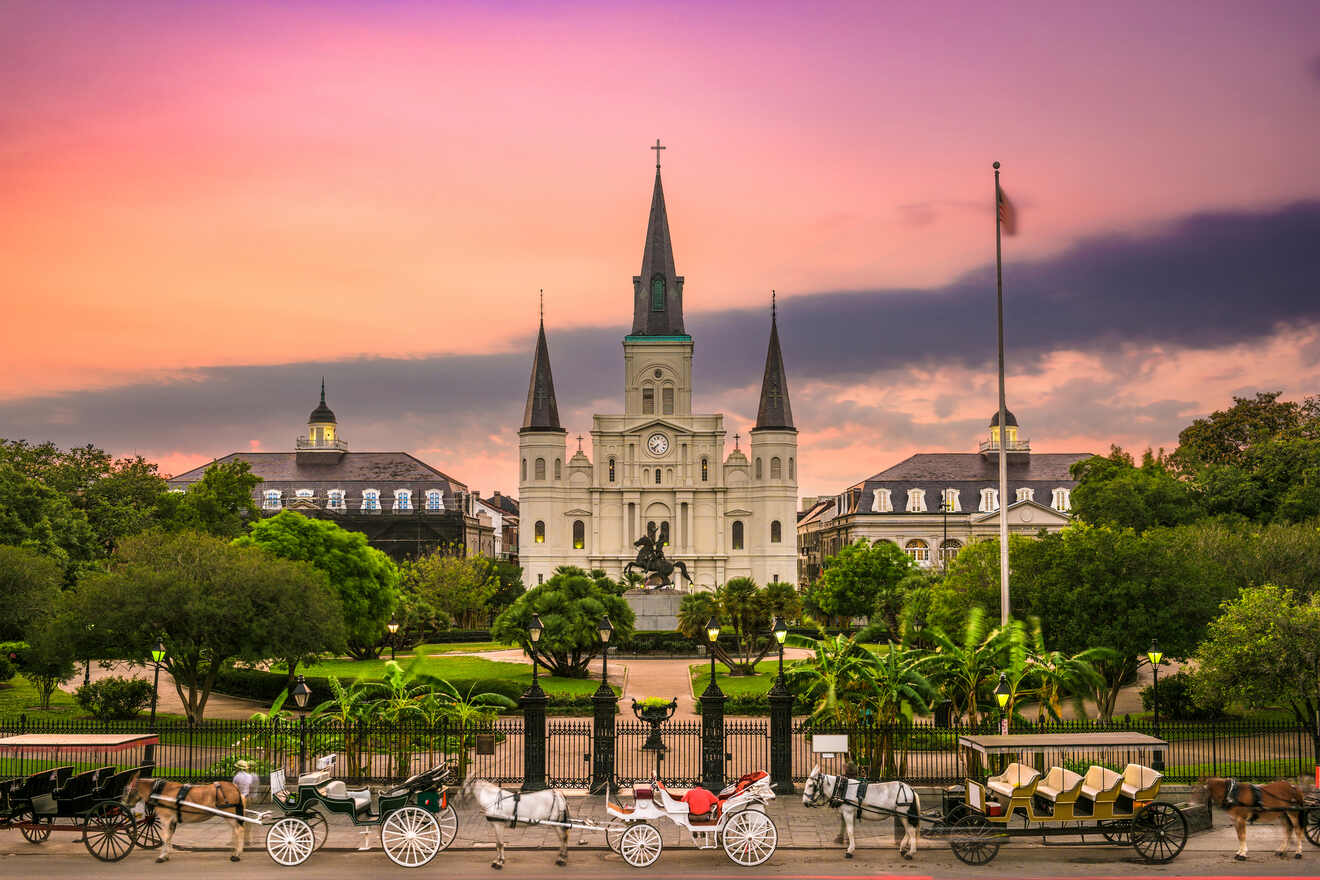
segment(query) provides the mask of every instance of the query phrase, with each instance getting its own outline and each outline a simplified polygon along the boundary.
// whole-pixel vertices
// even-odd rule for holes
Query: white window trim
[[[327,491],[327,509],[338,510],[342,510],[346,509],[346,495],[345,490],[339,489],[332,489]]]
[[[874,494],[872,512],[892,512],[893,510],[891,489],[886,488],[877,488]]]
[[[941,494],[941,503],[942,507],[947,506],[948,512],[961,512],[960,490],[956,488],[945,488]]]
[[[314,490],[310,489],[298,489],[294,491],[296,499],[311,500],[314,498],[315,494]]]
[[[442,511],[446,508],[444,506],[443,491],[436,489],[426,491],[425,495],[426,499],[426,509],[432,511]]]
[[[380,494],[379,490],[369,488],[362,490],[361,510],[380,510]],[[373,499],[375,503],[373,507],[368,504],[369,498]]]
[[[274,489],[268,489],[263,491],[263,509],[272,510],[282,509],[282,490]]]
[[[1019,487],[1016,491],[1016,501],[1034,501],[1034,489],[1030,487]]]
[[[906,508],[906,512],[927,512],[927,508],[925,498],[925,490],[918,488],[912,488],[908,490],[908,496]]]
[[[1060,511],[1065,512],[1070,511],[1070,489],[1063,487],[1057,487],[1052,490],[1053,496],[1051,506]]]
[[[992,512],[999,509],[998,492],[996,488],[986,487],[981,490],[980,504],[978,508],[979,512]]]
[[[393,491],[394,499],[394,508],[397,510],[412,510],[412,494],[411,490],[405,489],[397,489]]]
[[[907,541],[902,548],[904,553],[914,560],[918,565],[925,566],[929,566],[931,560],[930,543],[922,539],[915,538]]]

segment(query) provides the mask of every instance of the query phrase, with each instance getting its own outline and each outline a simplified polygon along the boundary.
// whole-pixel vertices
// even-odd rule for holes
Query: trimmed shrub
[[[1182,672],[1160,678],[1158,686],[1158,704],[1161,718],[1172,720],[1206,720],[1223,716],[1223,706],[1204,707],[1197,704],[1193,697],[1191,676]],[[1154,686],[1147,686],[1140,691],[1144,711],[1153,711],[1154,707],[1156,690]]]
[[[16,675],[17,670],[14,664],[8,659],[7,655],[0,653],[0,683],[8,682]]]
[[[153,692],[152,682],[142,679],[113,676],[79,687],[75,693],[75,699],[79,706],[99,721],[131,720],[150,705]]]

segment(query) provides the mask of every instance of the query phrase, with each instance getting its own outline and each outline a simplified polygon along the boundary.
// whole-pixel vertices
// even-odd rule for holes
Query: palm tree
[[[474,693],[475,683],[464,695],[449,681],[437,679],[431,691],[423,701],[422,706],[430,726],[434,727],[440,721],[454,722],[458,729],[456,739],[444,742],[443,749],[448,755],[452,743],[458,755],[458,780],[465,780],[467,775],[468,751],[475,741],[475,728],[488,724],[501,708],[517,708],[517,702],[504,695],[493,692]]]
[[[897,727],[910,725],[914,714],[927,712],[937,691],[921,671],[935,659],[928,652],[891,643],[886,650],[871,654],[871,671],[867,679],[871,689],[869,701],[873,706],[877,723],[881,724],[880,745],[883,778],[891,778],[904,774],[906,761],[906,738],[904,744],[902,767],[896,766],[894,759],[895,732]],[[872,755],[871,766],[876,766]]]
[[[322,719],[336,721],[343,734],[343,749],[349,773],[353,775],[364,775],[367,768],[364,758],[367,751],[367,732],[361,724],[372,712],[370,701],[371,686],[360,677],[347,687],[334,675],[327,679],[333,697],[314,708],[310,716],[314,720]]]
[[[1058,651],[1047,651],[1040,619],[1032,616],[1029,629],[1030,659],[1036,676],[1037,723],[1042,723],[1048,718],[1055,721],[1061,720],[1061,706],[1065,697],[1072,694],[1076,706],[1081,707],[1083,693],[1090,688],[1098,689],[1104,686],[1103,678],[1093,665],[1096,661],[1115,659],[1118,654],[1111,649],[1104,647],[1091,648],[1070,656]]]
[[[785,641],[788,646],[810,648],[814,652],[811,658],[797,662],[787,670],[786,676],[795,691],[806,695],[814,701],[809,720],[817,724],[855,724],[861,720],[863,707],[859,698],[873,690],[872,677],[875,673],[875,657],[858,643],[857,636],[827,635],[820,629],[820,638],[815,639],[790,634]]]
[[[425,721],[422,703],[430,689],[424,684],[417,681],[418,671],[424,657],[419,653],[404,667],[394,660],[386,661],[382,681],[372,683],[372,691],[379,695],[370,704],[371,716],[392,726],[395,730],[393,747],[396,775],[403,777],[411,776],[412,738],[408,730],[399,725],[406,720]]]
[[[928,628],[923,635],[937,645],[932,670],[944,696],[951,701],[951,707],[955,717],[966,717],[971,724],[979,724],[981,719],[978,702],[978,696],[986,682],[998,679],[1002,658],[1010,638],[1010,630],[989,627],[983,608],[977,606],[970,609],[961,640],[956,642],[938,628]]]

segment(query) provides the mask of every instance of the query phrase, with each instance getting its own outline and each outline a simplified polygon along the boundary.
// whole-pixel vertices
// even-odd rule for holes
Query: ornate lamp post
[[[528,626],[533,668],[532,686],[521,696],[520,705],[524,714],[524,782],[522,788],[523,792],[543,790],[546,786],[545,780],[546,752],[546,707],[548,699],[539,685],[536,647],[543,635],[544,626],[538,615],[534,614]]]
[[[90,675],[91,649],[89,644],[87,651],[87,655],[85,663],[84,686],[90,685]],[[88,623],[85,627],[90,643],[90,637],[95,627],[95,623]]]
[[[1159,737],[1158,690],[1158,668],[1162,660],[1163,652],[1158,648],[1157,641],[1153,638],[1149,649],[1146,655],[1152,669],[1153,679],[1152,696],[1154,728],[1156,736]],[[1153,769],[1163,771],[1163,752],[1156,752],[1152,762]]]
[[[592,777],[590,789],[591,793],[607,792],[612,782],[615,759],[615,719],[617,698],[608,684],[608,651],[614,628],[606,615],[597,625],[602,647],[602,674],[600,686],[593,695],[593,754]]]
[[[150,724],[154,727],[156,719],[156,713],[157,709],[159,676],[160,668],[166,655],[166,650],[162,640],[158,640],[157,645],[151,650],[151,657],[155,668],[153,682],[153,692],[150,717]]]
[[[299,713],[299,736],[300,740],[299,761],[299,772],[300,776],[305,773],[306,761],[306,707],[311,694],[311,689],[307,684],[303,675],[299,674],[291,693]]]
[[[396,636],[401,624],[393,617],[387,625],[387,629],[390,636],[391,660],[395,660]]]
[[[716,646],[721,629],[718,619],[713,615],[705,626],[711,660],[710,679],[707,687],[700,697],[702,709],[702,749],[703,783],[708,790],[717,791],[723,787],[725,752],[724,743],[724,707],[726,698],[718,686],[716,678],[715,660]]]
[[[775,683],[768,693],[770,709],[771,764],[770,771],[772,787],[780,794],[792,792],[791,755],[792,715],[793,695],[787,686],[784,676],[784,643],[789,629],[782,617],[776,617],[770,632],[778,645],[778,673]]]
[[[1000,712],[1001,719],[1000,730],[1001,735],[1007,735],[1008,731],[1008,718],[1006,713],[1006,709],[1011,693],[1005,674],[1001,673],[1000,679],[994,691],[994,695],[996,699]]]

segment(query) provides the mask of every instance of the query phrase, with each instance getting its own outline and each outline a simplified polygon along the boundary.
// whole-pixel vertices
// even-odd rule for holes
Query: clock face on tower
[[[655,456],[663,456],[669,449],[669,440],[665,434],[657,432],[650,435],[647,441],[647,447],[650,453]]]

